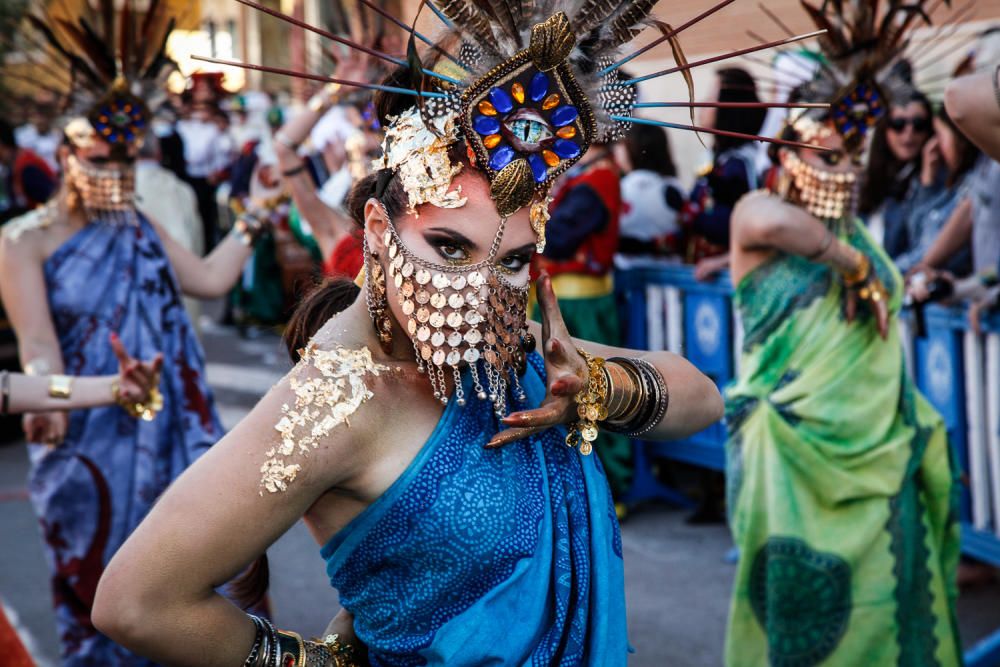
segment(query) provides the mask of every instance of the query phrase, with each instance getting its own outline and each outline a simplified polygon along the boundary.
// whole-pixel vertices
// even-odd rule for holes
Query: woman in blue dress
[[[297,365],[237,427],[180,477],[111,563],[99,587],[95,610],[98,627],[133,650],[165,665],[400,665],[625,665],[628,653],[621,539],[608,484],[591,444],[603,428],[655,440],[686,436],[719,420],[723,403],[714,384],[677,355],[623,350],[570,338],[546,275],[537,284],[543,323],[526,322],[530,260],[543,246],[549,187],[585,153],[599,131],[595,110],[602,81],[570,58],[578,35],[614,24],[619,7],[589,3],[592,15],[543,14],[502,40],[483,34],[502,27],[468,3],[438,3],[440,10],[478,39],[463,42],[459,66],[426,63],[426,72],[478,72],[457,88],[461,97],[413,108],[413,97],[384,94],[377,103],[387,132],[377,173],[355,184],[349,209],[364,232],[366,270],[362,291],[351,283],[326,285],[302,304],[288,337]],[[344,608],[324,640],[307,640],[248,614],[217,592],[302,517],[313,534]],[[496,62],[481,51],[529,41],[531,46]],[[403,70],[391,78],[392,86],[424,90]],[[640,10],[620,19],[626,38],[644,15]]]
[[[0,295],[17,336],[22,367],[31,375],[106,376],[116,374],[119,362],[107,341],[113,334],[139,359],[164,358],[155,397],[142,404],[126,401],[86,410],[27,413],[24,419],[31,461],[29,492],[40,523],[49,567],[63,666],[149,665],[95,629],[91,614],[97,583],[107,563],[167,487],[189,465],[224,434],[205,377],[203,353],[181,299],[183,294],[204,298],[222,297],[237,280],[255,232],[264,226],[247,219],[208,258],[195,257],[136,209],[134,162],[142,136],[152,117],[144,100],[152,88],[163,84],[155,73],[168,70],[159,59],[142,68],[146,77],[134,76],[138,62],[162,52],[138,38],[129,43],[131,15],[102,2],[102,18],[83,23],[111,31],[119,18],[123,40],[81,29],[48,32],[55,54],[104,53],[113,67],[92,70],[82,56],[71,64],[79,83],[65,104],[76,118],[65,124],[66,144],[59,150],[64,184],[50,203],[6,224],[0,240]],[[145,25],[166,40],[171,18],[162,12],[152,14]],[[55,393],[72,392],[72,386],[61,386]]]

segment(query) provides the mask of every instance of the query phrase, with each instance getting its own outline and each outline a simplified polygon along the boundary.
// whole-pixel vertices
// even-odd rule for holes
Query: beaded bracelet
[[[574,399],[577,405],[577,412],[580,419],[570,426],[565,441],[568,447],[579,448],[579,453],[585,456],[593,452],[593,443],[599,435],[598,423],[607,419],[608,382],[604,367],[605,363],[604,359],[593,356],[579,348],[578,353],[586,360],[588,367],[588,384]]]

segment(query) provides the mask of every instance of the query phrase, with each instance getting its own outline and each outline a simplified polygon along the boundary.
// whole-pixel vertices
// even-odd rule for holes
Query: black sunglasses
[[[902,117],[893,118],[888,121],[888,128],[895,132],[903,132],[908,125],[912,126],[915,132],[920,133],[929,133],[932,127],[931,121],[925,117],[908,118]]]

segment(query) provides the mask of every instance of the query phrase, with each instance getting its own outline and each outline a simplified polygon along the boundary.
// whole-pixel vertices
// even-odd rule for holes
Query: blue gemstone
[[[580,155],[581,151],[580,147],[575,143],[569,140],[563,139],[557,139],[553,145],[553,151],[560,157],[567,160],[574,159]]]
[[[548,168],[542,157],[538,154],[531,154],[528,159],[530,165],[536,182],[541,183],[545,181],[548,176]]]
[[[514,104],[512,97],[504,90],[495,87],[490,91],[489,96],[492,103],[499,113],[504,114],[511,112],[513,110]]]
[[[562,127],[568,125],[577,119],[579,115],[577,108],[573,106],[565,105],[555,109],[552,114],[550,120],[555,127]]]
[[[514,160],[516,154],[513,148],[506,145],[501,146],[493,153],[489,163],[490,168],[495,171],[500,171]]]
[[[496,117],[484,116],[481,115],[476,117],[473,122],[474,129],[481,135],[488,135],[497,134],[500,129],[500,121]]]
[[[542,72],[537,72],[532,78],[529,88],[530,99],[535,102],[540,102],[546,97],[549,87],[549,81],[547,75]]]

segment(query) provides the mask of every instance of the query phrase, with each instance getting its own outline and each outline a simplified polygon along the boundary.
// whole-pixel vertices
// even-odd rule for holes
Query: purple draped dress
[[[141,215],[136,225],[93,221],[62,245],[44,264],[49,303],[67,374],[85,376],[117,374],[118,363],[109,343],[109,334],[117,333],[132,356],[146,360],[161,352],[165,357],[160,386],[165,408],[152,422],[136,421],[118,406],[72,412],[65,444],[55,449],[31,444],[30,496],[40,519],[50,572],[64,667],[149,665],[97,632],[89,619],[95,591],[104,567],[171,482],[224,434],[204,374],[204,355],[182,303],[177,280],[154,228]]]

